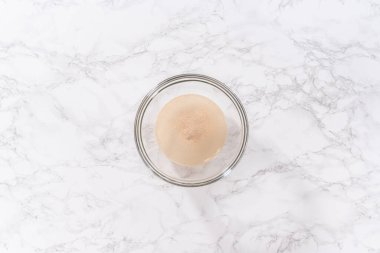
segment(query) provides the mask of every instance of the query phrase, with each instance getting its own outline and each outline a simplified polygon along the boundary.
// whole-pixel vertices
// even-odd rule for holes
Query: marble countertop
[[[250,1],[162,1],[108,0],[100,1],[44,0],[22,1],[0,0],[0,253],[62,253],[229,252],[274,252],[289,253],[380,252],[380,4],[377,0],[317,1],[296,0]],[[135,112],[143,96],[162,79],[181,73],[206,74],[226,83],[241,99],[246,108],[250,124],[250,136],[246,153],[239,164],[228,177],[210,185],[196,188],[183,188],[166,183],[145,167],[136,150],[133,134]]]

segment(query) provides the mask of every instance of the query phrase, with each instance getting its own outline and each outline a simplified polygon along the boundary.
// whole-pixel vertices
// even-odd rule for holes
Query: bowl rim
[[[146,166],[152,170],[159,177],[168,182],[179,186],[194,187],[208,185],[228,175],[238,163],[243,155],[247,145],[249,130],[247,115],[243,105],[239,98],[236,95],[228,86],[216,79],[202,74],[180,74],[168,78],[162,81],[147,93],[147,94],[142,100],[136,113],[134,125],[134,137],[136,146],[139,154]],[[141,130],[143,120],[146,110],[151,102],[160,92],[173,85],[189,81],[198,81],[213,86],[222,92],[231,100],[238,112],[242,127],[243,133],[243,139],[238,153],[230,165],[223,170],[222,172],[211,178],[197,182],[187,182],[175,179],[167,175],[159,170],[159,167],[152,162],[144,147]]]

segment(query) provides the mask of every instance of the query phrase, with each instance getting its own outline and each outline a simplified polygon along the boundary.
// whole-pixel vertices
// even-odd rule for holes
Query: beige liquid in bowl
[[[224,115],[220,108],[212,101],[204,96],[193,94],[187,94],[175,98],[168,102],[159,113],[156,124],[156,137],[160,148],[165,155],[174,163],[185,166],[194,166],[202,164],[213,158],[221,149],[225,143],[227,132],[227,126]]]

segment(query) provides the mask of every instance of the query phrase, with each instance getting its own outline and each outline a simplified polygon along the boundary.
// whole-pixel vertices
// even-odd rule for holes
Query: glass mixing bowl
[[[248,120],[243,106],[241,102],[238,98],[226,85],[215,79],[204,75],[194,74],[184,74],[171,77],[161,82],[145,96],[140,105],[136,114],[134,131],[137,148],[141,157],[147,166],[156,174],[163,179],[174,184],[184,186],[202,186],[213,182],[227,175],[236,165],[242,156],[246,146],[248,137]],[[195,167],[191,167],[181,166],[171,162],[161,151],[156,140],[155,131],[155,126],[158,114],[165,104],[176,97],[185,94],[196,94],[206,96],[217,104],[224,113],[227,125],[228,131],[225,144],[218,154],[212,159],[206,163]]]

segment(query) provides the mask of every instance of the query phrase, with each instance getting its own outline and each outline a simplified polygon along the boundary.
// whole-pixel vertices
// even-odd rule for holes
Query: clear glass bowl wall
[[[203,75],[190,74],[186,75],[180,75],[164,80],[143,99],[136,115],[135,126],[135,141],[140,155],[148,167],[150,167],[158,176],[171,183],[184,186],[199,186],[211,183],[221,178],[229,173],[233,167],[237,164],[243,153],[248,139],[248,123],[245,111],[240,101],[237,97],[227,86],[213,78]],[[205,164],[195,167],[190,167],[180,166],[173,163],[160,151],[155,135],[155,126],[158,114],[164,105],[175,97],[185,94],[196,94],[206,96],[216,103],[224,113],[228,129],[228,133],[225,144],[221,150],[215,157]]]

